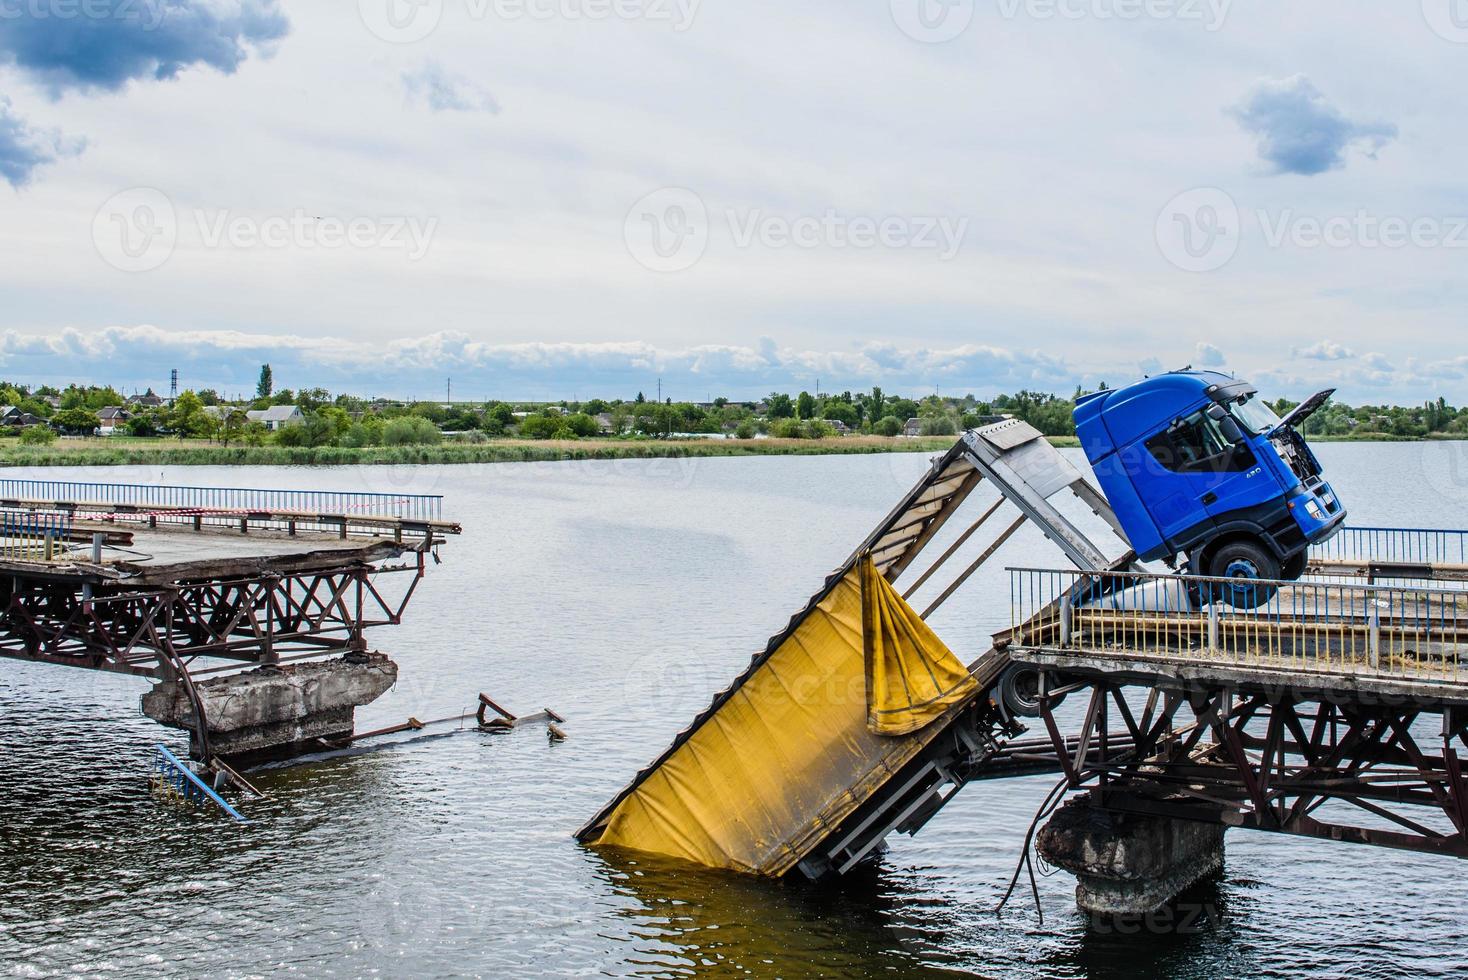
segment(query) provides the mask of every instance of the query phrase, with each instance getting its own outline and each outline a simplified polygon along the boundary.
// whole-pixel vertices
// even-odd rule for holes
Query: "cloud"
[[[426,104],[432,111],[483,112],[497,114],[501,107],[489,92],[470,78],[449,71],[436,62],[429,61],[415,71],[402,73],[402,82],[410,103]]]
[[[1217,346],[1200,341],[1196,346],[1196,360],[1200,366],[1209,367],[1216,367],[1223,366],[1226,361],[1224,354]]]
[[[1398,136],[1397,126],[1387,123],[1358,123],[1347,118],[1327,101],[1321,92],[1302,74],[1290,78],[1260,81],[1242,103],[1230,109],[1229,113],[1244,129],[1258,137],[1258,154],[1279,173],[1314,175],[1344,167],[1346,149],[1358,145],[1370,158]]]
[[[26,185],[37,168],[55,161],[59,158],[79,154],[85,146],[85,141],[65,138],[56,132],[40,131],[30,126],[12,111],[10,100],[0,95],[0,177],[16,189]]]
[[[6,4],[14,10],[0,18],[0,63],[11,63],[58,98],[66,90],[117,91],[136,78],[170,79],[189,66],[206,65],[229,75],[246,59],[249,49],[266,49],[287,34],[290,24],[273,0],[89,0],[69,6],[69,16],[62,16],[58,4]]]
[[[1291,355],[1296,358],[1323,361],[1345,360],[1355,357],[1354,350],[1328,340],[1321,340],[1315,344],[1301,348],[1291,348]]]
[[[260,363],[270,362],[281,387],[322,385],[361,394],[407,395],[440,391],[445,376],[453,375],[455,390],[474,398],[589,395],[626,396],[661,379],[674,397],[702,397],[709,393],[754,398],[776,388],[812,387],[818,378],[824,390],[881,385],[892,392],[927,390],[990,392],[1024,387],[1057,390],[1074,385],[1081,374],[1053,355],[977,345],[938,349],[874,345],[843,351],[785,348],[764,337],[754,346],[710,345],[664,348],[642,342],[489,344],[452,332],[439,332],[386,343],[342,337],[307,337],[222,330],[165,330],[148,324],[88,330],[0,333],[0,365],[9,377],[34,383],[88,380],[128,388],[164,384],[168,368],[178,367],[185,387],[212,387],[228,393],[252,387]]]

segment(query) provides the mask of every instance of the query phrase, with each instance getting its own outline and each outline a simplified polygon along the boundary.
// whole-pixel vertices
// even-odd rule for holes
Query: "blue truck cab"
[[[1344,507],[1322,475],[1321,466],[1296,427],[1333,394],[1333,389],[1315,394],[1282,419],[1261,399],[1252,384],[1215,372],[1185,370],[1152,377],[1123,388],[1098,392],[1079,399],[1074,411],[1077,433],[1100,485],[1140,560],[1176,563],[1177,555],[1186,554],[1190,573],[1217,577],[1292,580],[1304,573],[1308,546],[1331,536],[1345,521]]]

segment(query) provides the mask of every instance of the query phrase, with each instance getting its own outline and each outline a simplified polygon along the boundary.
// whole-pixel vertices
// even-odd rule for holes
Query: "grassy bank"
[[[362,448],[217,445],[191,441],[122,438],[61,440],[45,448],[0,444],[0,466],[213,465],[311,465],[452,464],[613,459],[739,456],[852,454],[903,452],[941,452],[953,445],[954,437],[894,438],[860,436],[819,440],[787,439],[717,440],[651,440],[587,439],[573,441],[501,439],[476,444],[447,442],[434,446],[366,447]],[[1059,439],[1056,444],[1076,444],[1074,440]]]

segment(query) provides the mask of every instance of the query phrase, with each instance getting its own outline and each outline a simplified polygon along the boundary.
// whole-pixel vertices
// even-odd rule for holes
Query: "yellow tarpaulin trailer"
[[[927,474],[765,650],[659,757],[578,832],[578,840],[599,845],[658,853],[712,867],[779,877],[798,866],[809,875],[844,871],[904,819],[918,827],[947,797],[931,800],[955,776],[926,757],[940,741],[974,757],[989,750],[988,725],[972,725],[974,713],[988,710],[988,693],[1006,663],[1002,651],[993,649],[966,668],[891,585],[986,476],[1022,513],[940,598],[946,598],[1028,518],[1045,520],[1047,531],[1094,552],[1092,545],[1044,502],[1048,495],[1067,485],[1083,496],[1094,491],[1028,425],[1004,422],[992,437],[970,432],[932,465]],[[1047,451],[1057,464],[1044,492],[1017,501],[1011,487],[1027,479],[1005,463],[1019,460],[1030,474],[1045,472],[1040,453]],[[941,565],[997,508],[990,507],[933,566]],[[809,857],[819,844],[826,851],[819,862]]]

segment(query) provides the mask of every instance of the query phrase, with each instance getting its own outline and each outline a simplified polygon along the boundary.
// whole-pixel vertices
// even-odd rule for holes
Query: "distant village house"
[[[298,424],[303,421],[304,416],[300,408],[294,405],[282,405],[263,410],[253,410],[246,413],[248,420],[252,422],[260,422],[267,430],[275,431],[288,426]]]

